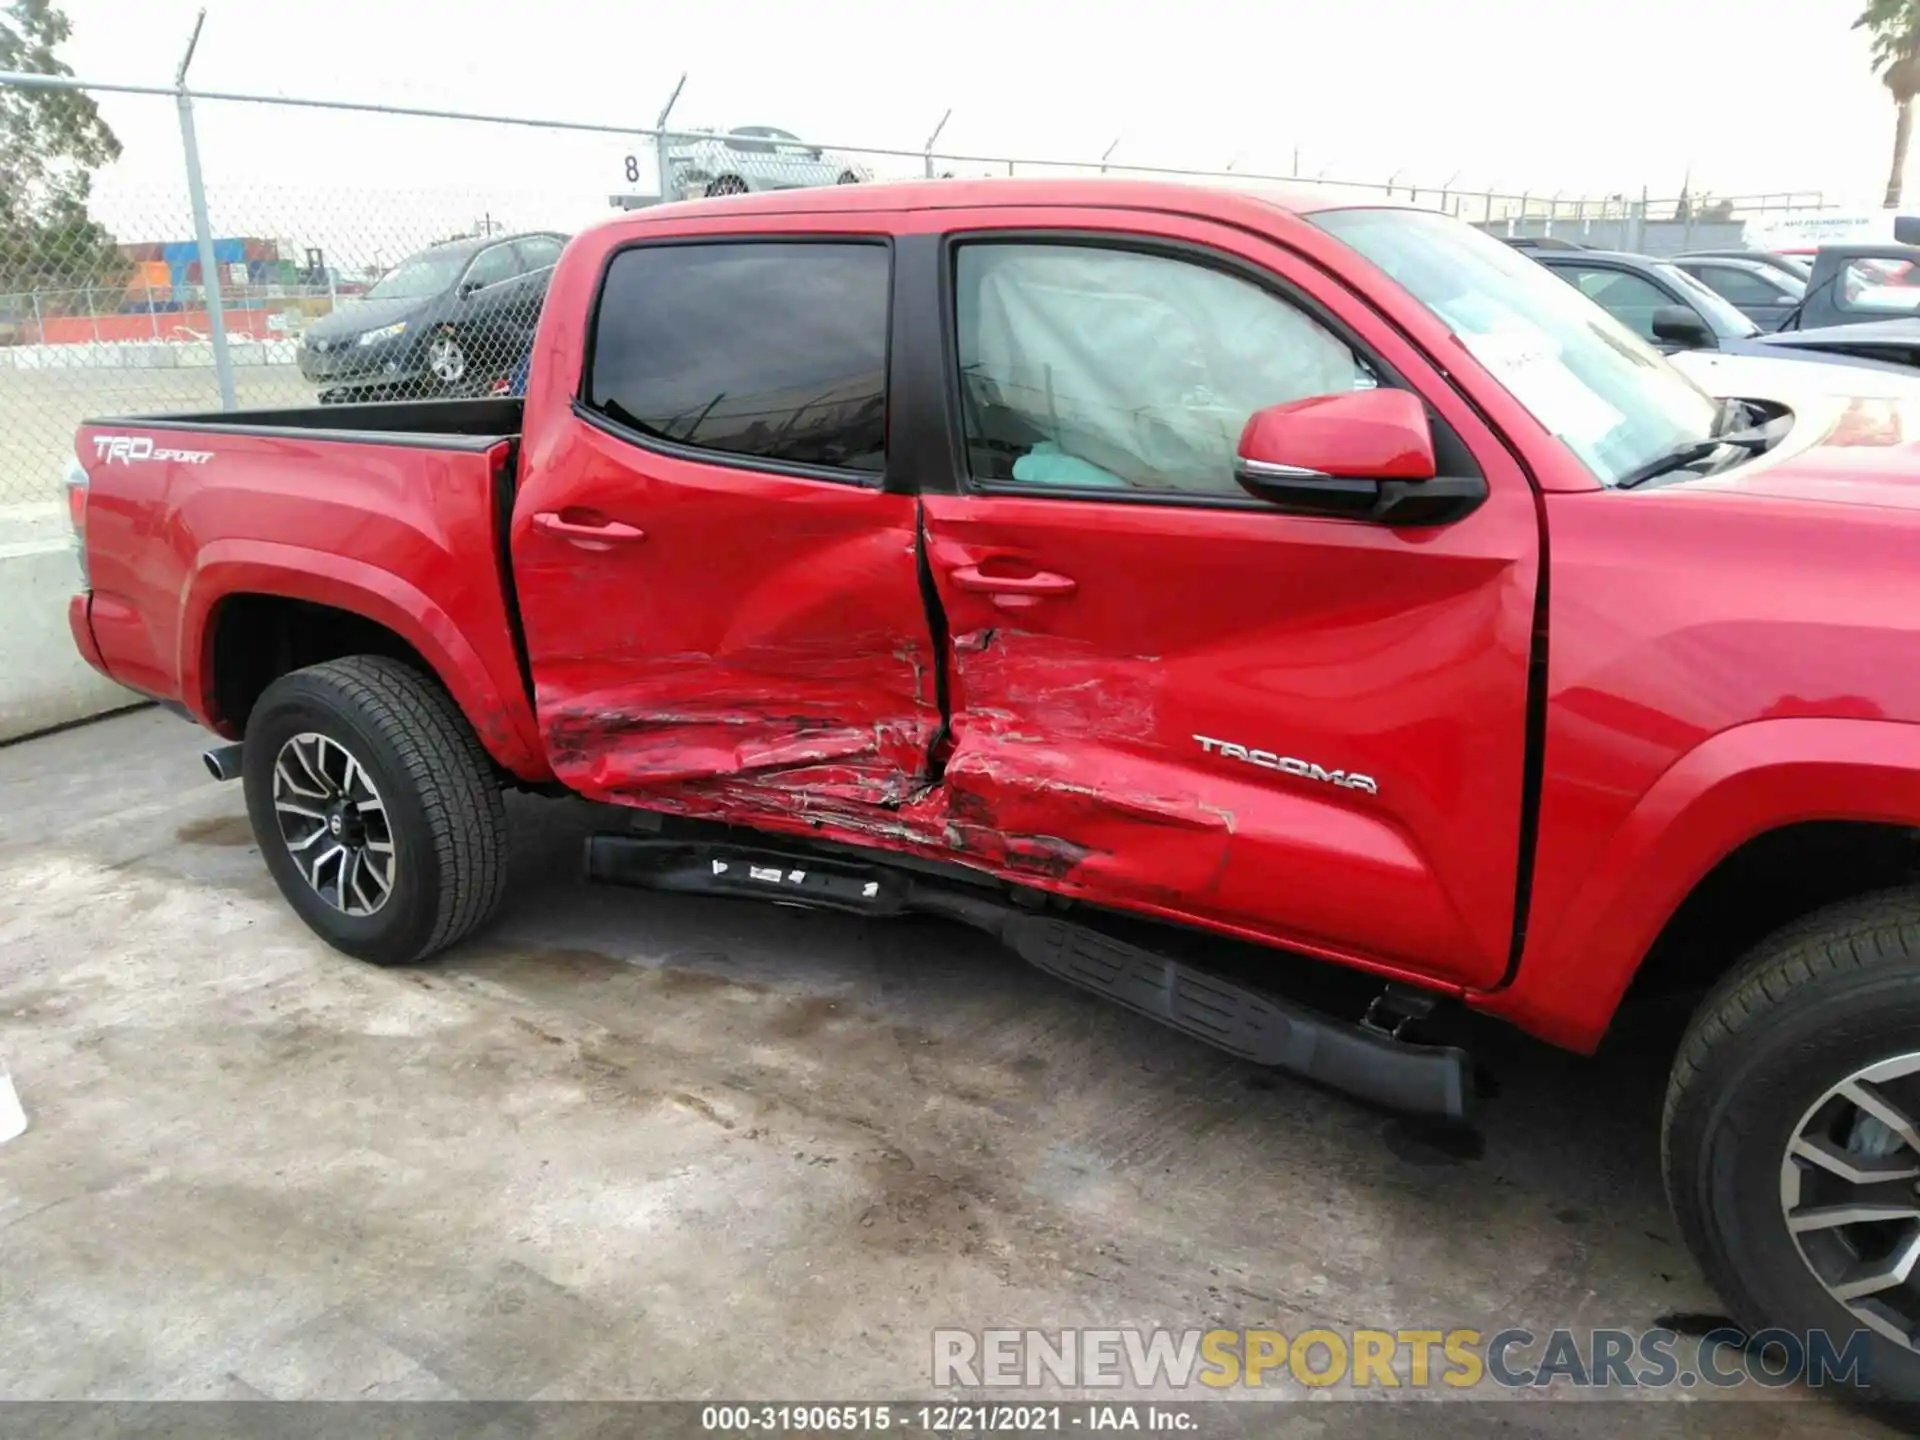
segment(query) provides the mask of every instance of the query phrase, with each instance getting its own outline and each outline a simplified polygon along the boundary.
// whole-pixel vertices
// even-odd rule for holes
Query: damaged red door
[[[950,265],[965,474],[925,503],[930,566],[951,632],[952,747],[943,782],[948,811],[995,868],[1028,871],[1053,888],[1383,968],[1470,984],[1496,982],[1510,950],[1521,813],[1527,677],[1540,541],[1531,490],[1507,451],[1404,338],[1323,274],[1243,232],[1162,215],[1167,235],[1139,236],[1136,217],[982,211],[977,232],[955,237]],[[1233,455],[1247,414],[1270,403],[1383,385],[1411,387],[1427,401],[1446,473],[1484,476],[1488,497],[1464,520],[1416,529],[1287,514],[1253,499],[1233,479]]]
[[[899,804],[920,781],[938,722],[929,629],[917,577],[915,500],[884,490],[890,247],[874,238],[684,239],[627,247],[609,258],[576,405],[556,395],[543,430],[531,434],[510,542],[541,727],[557,777],[592,798],[778,827],[866,816]]]

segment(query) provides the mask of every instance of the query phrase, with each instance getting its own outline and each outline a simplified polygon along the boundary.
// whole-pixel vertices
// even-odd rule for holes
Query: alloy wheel
[[[1827,1292],[1863,1324],[1913,1351],[1920,1352],[1920,1123],[1920,1053],[1911,1053],[1861,1068],[1831,1088],[1805,1113],[1788,1145],[1781,1167],[1780,1200],[1786,1225],[1804,1261]]]
[[[466,357],[457,339],[449,334],[441,334],[434,338],[428,349],[428,365],[433,374],[442,382],[449,385],[457,383],[464,377],[466,370]]]
[[[286,741],[276,758],[273,774],[273,803],[282,839],[298,871],[323,901],[349,916],[365,917],[375,914],[391,899],[395,878],[396,845],[384,802],[364,765],[341,742],[315,732],[303,732]]]

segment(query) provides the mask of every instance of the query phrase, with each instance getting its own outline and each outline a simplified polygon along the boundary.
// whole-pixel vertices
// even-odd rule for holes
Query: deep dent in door
[[[846,571],[879,559],[871,554],[816,555],[788,575],[769,578],[712,650],[658,659],[645,683],[621,683],[539,705],[555,773],[587,797],[686,816],[788,831],[969,863],[1006,876],[1169,901],[1215,884],[1224,861],[1233,816],[1186,794],[1120,793],[1073,769],[1090,739],[1152,733],[1158,680],[1152,656],[1124,664],[1012,626],[962,634],[936,654],[934,636],[947,634],[933,595],[926,634],[909,639],[882,627],[850,635],[840,626],[824,641],[817,620],[822,588],[843,588]],[[941,712],[941,666],[992,681],[983,688],[1018,698],[1020,713],[980,706],[957,718]],[[1141,845],[1142,824],[1166,832],[1165,845]],[[1115,827],[1112,848],[1100,845],[1103,817]]]
[[[999,868],[1035,871],[1096,891],[1171,902],[1213,888],[1225,863],[1234,816],[1174,784],[1154,789],[1113,786],[1113,776],[1087,770],[1087,760],[1112,743],[1154,734],[1163,669],[1153,655],[1117,658],[1068,640],[1022,629],[1016,623],[961,633],[951,643],[951,662],[966,694],[994,697],[1003,704],[971,702],[953,722],[954,749],[945,773],[947,832],[954,848]],[[1054,829],[1069,831],[1076,841],[1049,834]]]
[[[929,745],[939,726],[930,635],[906,633],[881,618],[899,608],[885,577],[910,537],[890,527],[802,553],[782,569],[762,574],[725,625],[702,650],[649,657],[642,676],[587,689],[537,685],[540,716],[555,772],[591,798],[707,817],[749,820],[773,813],[825,824],[898,807],[924,786]],[[595,657],[555,655],[550,641],[543,652],[550,672]]]

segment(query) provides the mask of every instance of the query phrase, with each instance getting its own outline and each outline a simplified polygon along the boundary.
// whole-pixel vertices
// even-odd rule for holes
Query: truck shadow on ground
[[[860,1241],[924,1246],[928,1207],[952,1207],[958,1230],[994,1215],[1028,1238],[1085,1232],[1065,1249],[1077,1274],[1106,1275],[1140,1236],[1170,1234],[1244,1260],[1201,1269],[1195,1304],[1214,1305],[1223,1322],[1267,1323],[1298,1304],[1279,1271],[1264,1280],[1260,1225],[1299,1231],[1297,1266],[1316,1268],[1361,1324],[1399,1280],[1368,1273],[1366,1256],[1390,1251],[1433,1306],[1497,1289],[1504,1312],[1590,1313],[1591,1323],[1643,1325],[1713,1312],[1714,1302],[1670,1225],[1658,1170],[1658,1123],[1667,1067],[1683,1016],[1637,1015],[1592,1058],[1560,1052],[1495,1023],[1465,1016],[1459,1035],[1486,1070],[1491,1091],[1470,1134],[1397,1118],[1225,1055],[1036,972],[985,935],[925,917],[891,920],[589,885],[581,873],[583,837],[620,821],[600,806],[511,795],[512,883],[500,916],[480,937],[399,976],[428,989],[464,989],[508,1010],[531,1055],[510,1064],[566,1064],[588,1092],[609,1101],[670,1107],[736,1141],[782,1146],[781,1155],[870,1166],[877,1196]],[[273,887],[234,822],[193,828],[191,878],[265,899]],[[1306,1235],[1330,1223],[1356,1232],[1352,1245],[1315,1256]],[[121,862],[171,873],[178,851]],[[1158,1264],[1186,1285],[1185,1262],[1170,1251]]]
[[[1685,1016],[1669,1009],[1629,1015],[1596,1057],[1563,1053],[1494,1022],[1464,1016],[1459,1037],[1483,1064],[1490,1093],[1471,1133],[1400,1119],[1227,1056],[1037,973],[988,938],[953,923],[917,918],[892,921],[588,885],[580,876],[579,843],[608,817],[594,806],[515,799],[514,885],[497,926],[432,969],[493,984],[538,1006],[585,1007],[597,1023],[622,1033],[658,1035],[684,1024],[710,1042],[729,1037],[742,1048],[810,1051],[832,1061],[835,1081],[809,1080],[812,1100],[841,1105],[852,1120],[908,1143],[925,1116],[900,1102],[932,1085],[979,1116],[976,1140],[1010,1127],[1076,1125],[1087,1164],[1113,1174],[1146,1167],[1319,1169],[1378,1199],[1388,1228],[1420,1232],[1424,1244],[1449,1225],[1484,1225],[1489,1245],[1518,1212],[1555,1253],[1625,1266],[1672,1303],[1646,1306],[1640,1324],[1711,1305],[1667,1218],[1658,1165],[1658,1125],[1668,1063]]]

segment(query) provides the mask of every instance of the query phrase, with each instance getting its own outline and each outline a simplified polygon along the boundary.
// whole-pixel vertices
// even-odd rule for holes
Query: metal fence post
[[[216,376],[223,410],[235,410],[237,403],[220,286],[220,276],[207,207],[190,96],[186,86],[186,76],[205,17],[205,9],[200,10],[188,46],[176,73],[176,96],[185,160],[186,176],[200,262]]]
[[[655,128],[655,142],[659,192],[662,202],[681,199],[677,186],[671,179],[670,149],[671,139],[665,128],[669,117],[688,78],[687,72],[683,72],[656,119]]]
[[[933,148],[953,113],[952,108],[949,107],[928,138],[923,151],[924,163],[924,176],[929,179],[934,177],[934,165]]]

